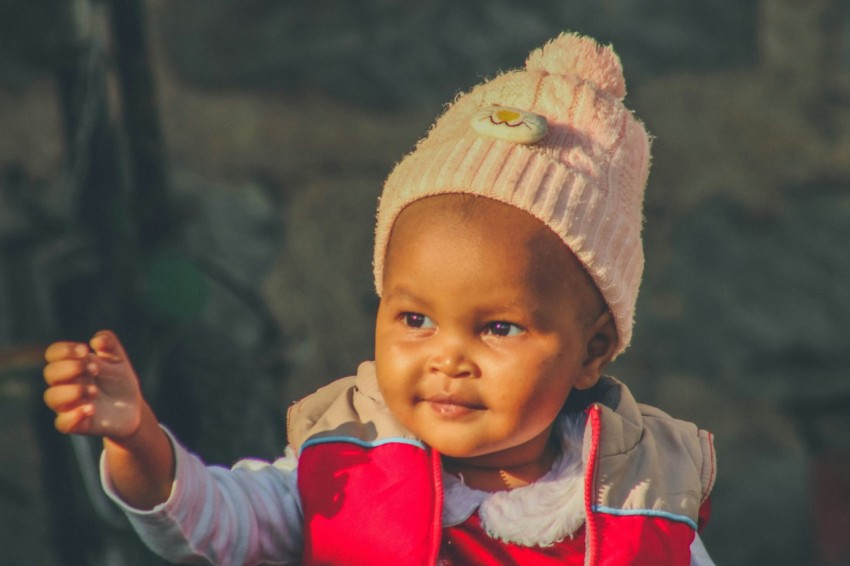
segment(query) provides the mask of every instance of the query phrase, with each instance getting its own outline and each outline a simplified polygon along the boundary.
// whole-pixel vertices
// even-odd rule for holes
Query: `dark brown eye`
[[[402,314],[402,319],[405,325],[412,328],[432,328],[434,325],[432,320],[428,317],[422,314],[418,313],[407,312]]]
[[[518,325],[505,321],[495,321],[488,324],[485,329],[486,334],[503,337],[515,336],[520,334],[525,331]]]

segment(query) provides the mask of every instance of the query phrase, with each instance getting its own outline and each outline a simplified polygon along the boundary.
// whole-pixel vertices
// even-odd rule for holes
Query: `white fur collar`
[[[493,538],[526,546],[550,546],[573,534],[585,522],[584,495],[584,480],[582,456],[582,442],[585,423],[584,415],[580,414],[574,417],[561,416],[555,423],[561,438],[561,453],[556,459],[551,470],[532,485],[508,491],[492,493],[472,489],[452,474],[443,473],[444,496],[443,525],[447,527],[462,523],[478,509],[484,529]]]

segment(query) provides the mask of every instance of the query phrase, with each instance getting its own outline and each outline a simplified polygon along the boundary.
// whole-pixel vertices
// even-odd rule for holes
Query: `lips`
[[[422,399],[438,416],[445,418],[460,418],[472,414],[485,408],[482,404],[456,395],[442,394],[438,394]]]

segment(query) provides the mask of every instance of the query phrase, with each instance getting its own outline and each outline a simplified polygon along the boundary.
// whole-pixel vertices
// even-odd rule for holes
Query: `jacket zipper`
[[[591,442],[586,469],[585,484],[586,533],[585,554],[585,566],[596,566],[599,562],[599,551],[601,542],[598,538],[597,525],[593,509],[596,491],[595,484],[598,461],[599,438],[600,432],[600,407],[597,402],[587,408],[588,424],[591,429]]]
[[[440,453],[433,448],[429,448],[431,459],[432,472],[434,488],[434,501],[435,503],[431,537],[431,544],[430,555],[425,563],[431,565],[435,565],[439,556],[440,546],[442,534],[442,517],[443,499],[444,495],[442,481],[442,466]]]

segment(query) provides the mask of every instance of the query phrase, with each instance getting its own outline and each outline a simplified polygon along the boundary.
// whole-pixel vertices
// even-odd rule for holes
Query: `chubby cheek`
[[[412,387],[420,378],[424,365],[423,350],[420,342],[416,340],[406,339],[395,325],[385,323],[377,325],[375,341],[375,361],[379,382],[382,388],[386,385],[387,388]]]
[[[512,395],[501,399],[508,413],[513,414],[515,419],[527,427],[538,428],[541,424],[548,425],[555,418],[562,408],[572,388],[572,378],[567,369],[556,364],[548,363],[541,367],[539,373],[532,379],[526,373],[526,380],[517,380],[512,387],[504,387],[503,390],[511,391]]]
[[[511,356],[503,356],[491,362],[490,367],[494,375],[498,375],[502,381],[500,390],[510,392],[512,398],[528,399],[529,404],[541,398],[545,399],[553,394],[557,395],[571,388],[577,369],[570,359],[552,345],[546,344],[545,348],[541,347],[531,350],[522,350]]]
[[[419,438],[423,438],[427,432],[420,424],[420,418],[417,418],[416,407],[414,400],[414,394],[411,388],[404,382],[398,379],[382,380],[379,379],[379,387],[383,396],[385,404],[396,420],[409,431]]]
[[[395,352],[393,347],[386,349],[379,346],[376,349],[375,364],[379,388],[390,411],[405,424],[405,417],[411,412],[418,375],[414,366],[409,360]]]
[[[410,412],[411,408],[411,404],[404,388],[398,386],[400,385],[393,382],[379,381],[379,387],[387,407],[396,418],[403,424],[407,425],[407,416]]]

